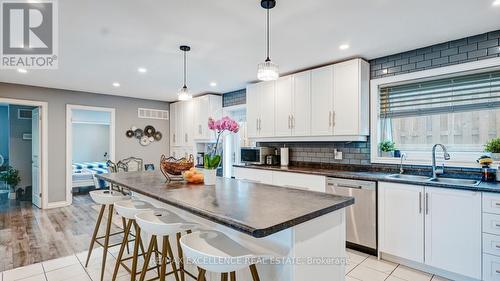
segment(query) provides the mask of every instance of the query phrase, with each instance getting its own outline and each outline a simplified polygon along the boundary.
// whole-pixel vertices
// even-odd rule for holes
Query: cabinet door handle
[[[295,119],[293,115],[291,115],[291,127],[294,128],[295,126]]]
[[[262,129],[261,124],[261,120],[259,117],[259,131]]]
[[[331,120],[332,124],[332,127],[335,127],[335,111],[332,111],[332,122]]]
[[[258,132],[259,128],[259,124],[258,120],[260,119],[256,118],[256,129]]]
[[[500,274],[500,270],[496,270],[496,273],[499,274]]]
[[[429,199],[428,201],[429,196],[427,192],[425,195],[426,214],[426,216],[429,212]]]
[[[495,205],[500,207],[500,202],[496,202]]]
[[[332,127],[332,111],[329,111],[329,127]]]
[[[291,129],[291,118],[289,114],[288,119],[288,128]]]
[[[419,192],[419,214],[423,213],[422,212],[422,192]]]
[[[174,132],[173,137],[173,141],[175,144],[176,140],[176,136]]]
[[[185,142],[188,142],[188,135],[186,132],[185,137]]]
[[[500,224],[496,223],[498,224],[495,224],[496,227],[500,227]]]
[[[199,131],[198,129],[200,136],[202,132],[202,128],[200,123],[199,125]]]

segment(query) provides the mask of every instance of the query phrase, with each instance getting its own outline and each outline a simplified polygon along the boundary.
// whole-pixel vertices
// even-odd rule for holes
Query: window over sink
[[[451,156],[450,165],[459,166],[478,166],[476,159],[485,154],[484,145],[490,140],[500,136],[500,68],[490,68],[477,71],[463,71],[453,74],[443,74],[432,77],[431,73],[445,72],[442,70],[422,71],[423,77],[427,71],[430,77],[384,84],[372,85],[372,102],[376,102],[376,108],[372,103],[372,130],[372,162],[394,163],[399,162],[398,157],[404,152],[407,157],[406,163],[417,164],[429,164],[432,146],[437,143],[445,144]],[[453,66],[453,68],[465,68],[462,66]],[[395,76],[387,80],[397,80]],[[376,79],[383,83],[384,78]],[[477,65],[481,62],[473,62]],[[442,156],[441,152],[436,155]]]

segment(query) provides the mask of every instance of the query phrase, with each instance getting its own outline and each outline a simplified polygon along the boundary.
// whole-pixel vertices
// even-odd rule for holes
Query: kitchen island
[[[292,281],[321,280],[344,280],[345,262],[345,215],[344,208],[354,203],[353,198],[296,189],[284,188],[241,180],[218,178],[216,186],[195,185],[179,182],[166,183],[162,174],[158,172],[128,172],[96,175],[98,178],[130,190],[138,197],[149,201],[159,207],[166,208],[175,212],[186,219],[223,232],[258,252],[268,253],[275,257],[263,264],[258,265],[261,280]],[[250,273],[240,272],[238,280],[250,280]]]

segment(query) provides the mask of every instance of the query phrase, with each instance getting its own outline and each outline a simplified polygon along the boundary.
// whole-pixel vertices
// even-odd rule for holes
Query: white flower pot
[[[491,156],[494,161],[500,161],[500,153],[491,153]]]
[[[386,157],[393,158],[394,156],[394,151],[386,152],[381,151],[381,157]]]
[[[202,172],[204,176],[204,184],[207,185],[215,185],[216,183],[216,176],[217,170],[215,169],[202,169]]]

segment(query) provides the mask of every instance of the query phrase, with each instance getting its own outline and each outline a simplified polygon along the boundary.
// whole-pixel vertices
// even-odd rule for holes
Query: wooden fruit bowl
[[[182,179],[182,173],[191,169],[194,165],[194,158],[192,154],[190,154],[188,159],[184,158],[177,159],[173,157],[167,157],[164,155],[161,156],[160,165],[160,169],[164,176],[169,180],[174,180],[174,178],[178,178]]]

